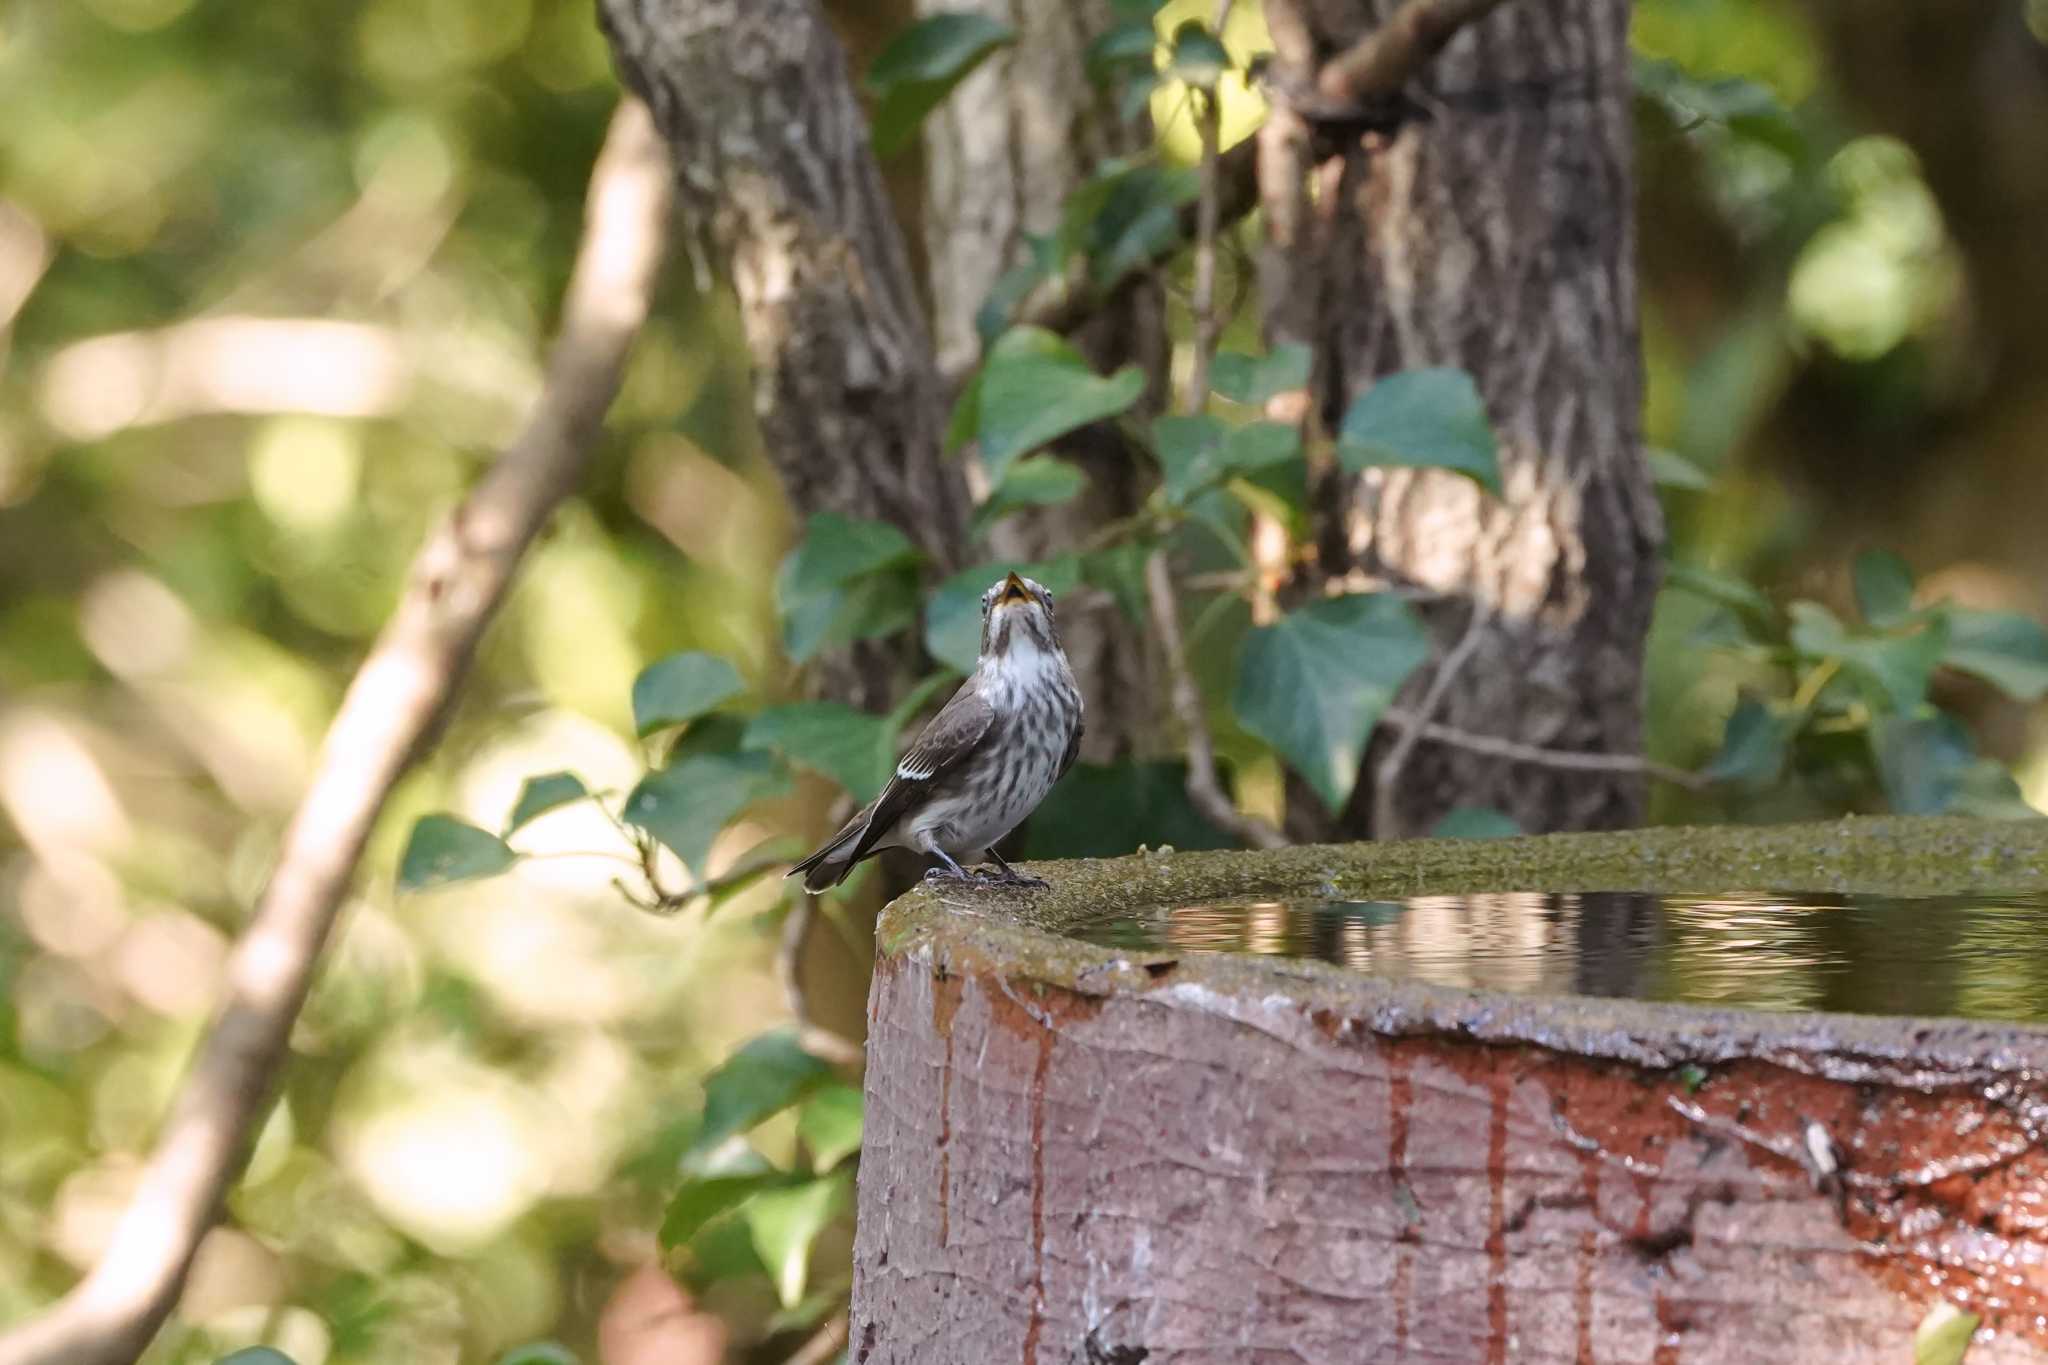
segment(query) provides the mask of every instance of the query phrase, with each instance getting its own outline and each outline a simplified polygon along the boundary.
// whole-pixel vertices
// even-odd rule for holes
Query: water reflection
[[[1818,893],[1733,893],[1702,895],[1502,892],[1383,901],[1265,900],[1188,906],[1080,925],[1075,936],[1107,946],[1267,954],[1321,959],[1377,976],[1530,994],[1576,994],[1788,1010],[1821,1010],[2048,1022],[2048,895],[2034,893],[1896,897]]]

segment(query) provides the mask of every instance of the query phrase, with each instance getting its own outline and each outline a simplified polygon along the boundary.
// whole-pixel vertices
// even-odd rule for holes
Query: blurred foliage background
[[[586,174],[618,92],[588,6],[573,0],[321,0],[287,7],[214,0],[21,0],[0,10],[0,1323],[56,1295],[97,1253],[206,1011],[225,948],[257,892],[326,720],[426,529],[508,437],[529,402],[579,226]],[[784,1267],[682,1287],[664,1269],[658,1228],[680,1157],[698,1147],[707,1072],[785,1016],[772,959],[787,903],[773,881],[669,917],[634,909],[611,886],[620,834],[590,803],[554,809],[520,832],[529,857],[507,879],[401,897],[392,875],[413,819],[438,809],[499,829],[528,775],[564,768],[623,792],[646,764],[628,703],[639,670],[678,649],[723,655],[762,704],[798,694],[775,612],[775,573],[795,531],[759,456],[730,305],[681,265],[639,346],[596,473],[527,566],[436,755],[393,803],[298,1032],[284,1093],[154,1361],[202,1360],[262,1340],[304,1364],[489,1360],[539,1338],[610,1363],[785,1357],[846,1279],[841,1206],[821,1207],[807,1286]],[[1662,790],[1660,818],[1772,820],[1892,804],[1817,734],[1757,754],[1743,691],[1825,693],[1825,647],[1786,673],[1783,603],[1803,597],[1847,617],[1937,600],[2038,618],[2046,609],[2048,262],[2048,4],[1906,4],[1866,24],[1774,0],[1644,0],[1636,9],[1644,344],[1673,561],[1699,573],[1665,592],[1651,649],[1652,755],[1729,778],[1704,795]],[[1927,661],[1921,676],[1956,728],[1951,788],[2011,814],[2048,800],[2047,674],[1994,685]],[[811,951],[812,1010],[858,1032],[873,890],[834,906]],[[815,835],[836,789],[813,773],[719,834],[712,872],[771,837]],[[1075,793],[1075,829],[1128,819],[1120,846],[1195,839],[1165,777],[1157,807]],[[907,7],[840,5],[860,64],[908,18]],[[751,1146],[786,1166],[830,1107],[771,1118]],[[1851,584],[1855,555],[1879,546],[1915,573]],[[760,1222],[724,1253],[761,1270]],[[1256,4],[1242,4],[1232,46],[1257,42]],[[1164,154],[1185,160],[1192,138],[1164,121]],[[1078,851],[1035,831],[1032,854]]]

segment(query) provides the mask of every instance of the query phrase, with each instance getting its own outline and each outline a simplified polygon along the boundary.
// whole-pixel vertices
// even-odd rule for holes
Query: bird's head
[[[1052,592],[1039,583],[1012,572],[989,588],[982,596],[982,616],[981,653],[984,658],[1001,660],[1021,648],[1053,654],[1061,649],[1054,613]]]

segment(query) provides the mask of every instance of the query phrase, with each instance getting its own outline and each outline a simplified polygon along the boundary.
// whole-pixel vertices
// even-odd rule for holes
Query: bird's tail
[[[811,855],[793,866],[785,876],[803,875],[805,891],[815,894],[837,885],[849,874],[856,861],[854,854],[858,837],[864,827],[867,812],[863,811],[838,832],[833,838]]]

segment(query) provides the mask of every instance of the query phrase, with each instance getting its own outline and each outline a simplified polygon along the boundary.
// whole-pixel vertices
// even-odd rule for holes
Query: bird
[[[815,852],[795,865],[787,875],[803,875],[806,892],[817,893],[841,882],[859,862],[885,848],[906,847],[939,860],[926,877],[1045,888],[1044,880],[1019,874],[993,848],[1039,805],[1076,759],[1084,727],[1083,702],[1058,634],[1052,593],[1036,581],[1012,571],[982,594],[980,650],[976,668],[903,754],[886,788]],[[1000,870],[999,876],[967,872],[961,863],[979,861],[983,852]]]

